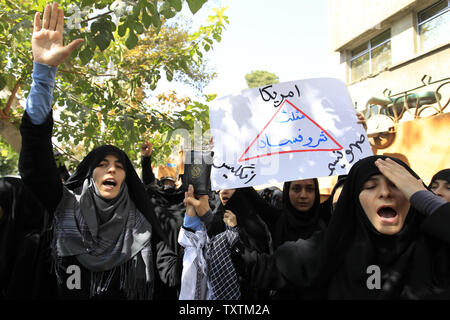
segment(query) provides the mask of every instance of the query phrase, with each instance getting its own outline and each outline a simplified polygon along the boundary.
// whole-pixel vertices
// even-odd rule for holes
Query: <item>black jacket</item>
[[[48,221],[50,225],[53,220],[53,215],[62,197],[63,186],[54,159],[51,140],[53,124],[53,119],[51,114],[42,125],[34,125],[25,111],[20,129],[22,137],[22,147],[19,160],[19,170],[25,185],[27,185],[44,206],[48,213]],[[145,188],[129,162],[128,166],[132,168],[126,177],[131,197],[144,216],[152,225],[152,248],[156,273],[154,299],[158,299],[160,290],[165,286],[173,287],[179,284],[181,269],[178,263],[178,257],[169,247],[166,237],[160,226],[145,192]],[[89,286],[85,286],[76,292],[72,290],[68,290],[65,282],[58,284],[58,296],[65,299],[78,298],[85,299],[89,298]],[[97,298],[106,298],[123,299],[122,293],[112,289],[116,293],[106,292],[97,296]],[[51,253],[49,248],[51,238],[44,247],[47,256]],[[77,178],[77,172],[75,172],[67,183],[70,185]],[[89,277],[90,272],[80,267],[83,277]],[[63,265],[69,265],[74,263],[70,257],[63,261]],[[46,257],[46,261],[51,262],[51,257]],[[111,288],[119,286],[112,284]]]

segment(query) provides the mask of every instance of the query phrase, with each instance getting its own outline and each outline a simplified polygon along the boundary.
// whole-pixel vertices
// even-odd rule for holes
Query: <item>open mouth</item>
[[[117,184],[117,182],[113,179],[108,179],[104,180],[102,184],[108,188],[114,188]]]
[[[397,213],[395,209],[391,207],[387,206],[382,206],[384,207],[379,208],[377,212],[377,213],[381,218],[388,219],[392,219],[396,217],[397,215]]]

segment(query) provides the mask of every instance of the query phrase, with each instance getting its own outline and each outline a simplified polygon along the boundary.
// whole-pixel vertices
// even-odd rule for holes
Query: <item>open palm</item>
[[[47,5],[44,11],[43,19],[41,25],[40,13],[36,13],[34,19],[34,27],[32,39],[32,49],[34,61],[53,66],[57,66],[63,62],[83,41],[83,39],[76,39],[66,46],[63,46],[63,37],[64,13],[62,9],[58,9],[58,4],[53,2],[53,5]]]

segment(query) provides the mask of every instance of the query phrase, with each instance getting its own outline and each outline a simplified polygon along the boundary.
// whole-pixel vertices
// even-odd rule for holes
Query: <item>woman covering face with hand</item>
[[[443,253],[449,257],[448,246],[449,236],[437,237],[450,227],[445,214],[449,207],[427,190],[417,175],[405,164],[398,159],[381,156],[373,156],[358,161],[350,171],[329,225],[319,246],[318,255],[311,254],[318,269],[313,271],[311,266],[309,275],[316,277],[312,283],[328,286],[328,297],[340,299],[357,299],[420,298],[432,297],[447,289],[450,272],[448,260],[435,258]],[[292,277],[292,268],[285,264],[280,268]],[[448,268],[446,272],[437,271]],[[436,265],[439,260],[443,265]]]
[[[51,141],[53,122],[51,111],[52,93],[57,67],[82,41],[76,40],[66,46],[62,46],[62,36],[64,16],[63,11],[56,4],[46,6],[42,21],[38,12],[35,17],[32,46],[34,59],[33,82],[21,124],[22,146],[19,162],[19,169],[24,182],[44,205],[50,214],[50,222],[54,231],[50,246],[57,279],[58,296],[67,299],[109,298],[116,299],[151,299],[162,281],[172,287],[178,280],[176,263],[170,263],[177,258],[167,247],[164,236],[144,188],[130,160],[122,150],[110,145],[101,146],[91,151],[81,162],[72,176],[63,185],[59,177],[53,155]],[[157,257],[159,273],[155,272]]]
[[[327,229],[318,237],[286,243],[278,248],[272,257],[262,257],[251,266],[252,273],[260,276],[255,282],[276,288],[293,285],[304,290],[315,288],[326,288],[328,299],[419,299],[448,297],[450,285],[450,237],[448,233],[450,222],[448,216],[450,205],[427,190],[416,174],[405,164],[398,159],[381,156],[371,156],[359,161],[351,168]]]

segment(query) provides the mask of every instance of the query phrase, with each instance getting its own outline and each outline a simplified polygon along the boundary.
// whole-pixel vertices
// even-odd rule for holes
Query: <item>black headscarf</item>
[[[39,202],[23,183],[20,178],[10,177],[0,178],[0,206],[3,210],[3,214],[0,220],[0,300],[5,299],[27,299],[32,298],[33,288],[37,279],[35,272],[37,268],[37,262],[42,233],[44,227],[45,211],[43,207]]]
[[[271,252],[272,239],[269,231],[265,223],[257,214],[261,204],[265,202],[258,194],[254,188],[250,187],[244,188],[237,188],[231,197],[224,206],[219,199],[217,207],[213,211],[213,218],[208,227],[208,236],[212,237],[220,233],[225,231],[225,224],[223,221],[225,210],[231,210],[236,216],[239,229],[240,238],[248,248],[260,252],[267,253]]]
[[[124,166],[125,174],[126,174],[125,181],[128,188],[128,192],[130,197],[138,209],[152,226],[152,234],[157,236],[158,238],[167,242],[167,238],[165,234],[162,230],[144,186],[136,172],[132,163],[124,151],[112,145],[104,145],[92,150],[81,162],[77,167],[75,171],[66,182],[65,185],[69,190],[74,190],[83,186],[84,181],[92,176],[92,172],[101,161],[108,155],[115,155]]]
[[[217,211],[222,218],[225,210],[231,210],[236,216],[239,228],[240,237],[243,242],[246,243],[247,247],[262,253],[267,253],[271,252],[272,241],[270,233],[265,223],[258,215],[259,202],[263,201],[257,193],[255,189],[251,187],[245,188],[238,188],[224,206],[220,204]]]
[[[309,238],[313,233],[319,229],[320,211],[320,196],[318,180],[314,177],[315,197],[313,205],[307,212],[301,212],[294,208],[289,197],[289,191],[291,182],[285,182],[283,188],[283,209],[277,221],[273,235],[275,248],[287,241],[295,241],[300,238],[305,239]]]
[[[328,288],[328,299],[390,299],[394,298],[411,299],[443,297],[449,297],[450,277],[450,247],[445,241],[434,236],[436,232],[443,232],[448,223],[448,213],[444,207],[439,209],[439,214],[435,213],[428,217],[419,212],[411,206],[402,228],[396,235],[383,235],[373,227],[362,208],[359,199],[359,195],[365,182],[373,175],[381,174],[374,162],[380,158],[386,160],[387,156],[370,156],[355,163],[349,173],[327,229],[323,232],[315,233],[312,238],[305,240],[300,239],[296,242],[289,242],[280,247],[276,254],[278,270],[291,282],[300,287],[313,288]],[[374,271],[367,271],[370,266],[380,268],[380,289],[369,289],[367,282]],[[389,157],[408,170],[415,178],[420,178],[404,163],[398,159]],[[426,224],[428,229],[424,230]]]
[[[369,299],[386,298],[399,296],[415,247],[419,233],[419,229],[423,216],[411,206],[402,228],[396,235],[383,235],[375,229],[367,217],[360,204],[359,195],[365,182],[373,175],[381,174],[374,162],[380,158],[386,160],[387,156],[370,156],[357,162],[350,171],[326,233],[321,253],[322,279],[327,278],[331,281],[329,294],[330,298],[346,298]],[[367,268],[373,264],[381,269],[381,280],[382,288],[378,290],[369,290],[367,286],[367,280],[369,276]],[[407,169],[414,177],[419,178],[405,163],[398,159],[389,157]]]
[[[258,193],[261,197],[271,205],[276,208],[278,209],[282,209],[283,205],[282,198],[283,193],[282,192],[278,187],[274,186],[270,187],[268,187],[264,189],[259,190]]]
[[[448,169],[444,169],[438,172],[433,176],[429,185],[430,188],[435,181],[436,180],[443,180],[448,182],[446,183],[450,183],[450,168],[446,168]]]
[[[153,281],[153,271],[158,258],[154,254],[168,243],[167,235],[163,232],[148,195],[131,162],[125,152],[116,147],[109,145],[104,145],[93,150],[84,158],[75,171],[65,184],[66,188],[74,192],[75,198],[68,193],[68,206],[74,205],[78,232],[73,235],[71,243],[64,247],[64,256],[75,254],[79,262],[88,269],[96,271],[90,279],[90,296],[96,295],[98,291],[106,291],[109,286],[109,280],[119,267],[120,285],[123,289],[128,299],[142,298],[147,299],[152,297],[153,285],[160,286],[158,277]],[[102,199],[95,190],[95,184],[92,178],[92,174],[97,165],[108,155],[115,155],[122,164],[125,172],[125,178],[118,196],[113,200]],[[96,229],[93,216],[84,213],[90,211],[89,207],[94,207],[99,219],[98,209],[104,213],[103,209],[111,205],[114,209],[125,204],[129,209],[114,213],[110,219],[102,225],[98,224],[99,239],[94,241]],[[69,232],[75,228],[65,205],[58,208],[62,210],[62,218],[56,228],[56,242],[52,245],[55,249],[62,241],[61,232]],[[90,251],[83,256],[83,261],[79,251],[83,243],[88,243]],[[62,264],[56,264],[57,274],[62,278],[61,270],[66,266]],[[122,246],[127,248],[124,255],[118,255]],[[112,244],[108,246],[100,245],[105,241]],[[139,255],[133,255],[135,250],[139,250]],[[124,219],[128,211],[130,218]],[[101,228],[105,232],[100,236]],[[151,242],[149,242],[149,233],[151,233]],[[139,248],[134,244],[139,242]],[[128,259],[124,264],[122,259]],[[76,195],[80,195],[79,201]],[[146,227],[149,223],[151,228]],[[125,200],[121,201],[123,195]]]
[[[335,194],[339,187],[343,186],[346,180],[347,176],[348,175],[340,175],[332,190],[330,195],[328,199],[321,203],[321,216],[327,226],[330,220],[334,209],[333,206],[333,199]]]
[[[267,205],[266,201],[261,198],[253,187],[248,187],[244,188],[237,188],[224,207],[219,199],[219,204],[214,213],[214,219],[216,226],[213,231],[217,234],[226,229],[223,220],[225,210],[230,210],[236,215],[238,227],[239,237],[240,241],[247,249],[258,253],[269,254],[273,252],[273,246],[271,234],[267,225],[258,214]],[[264,290],[259,290],[244,277],[239,277],[239,282],[241,294],[241,299],[248,300],[268,299],[269,293]],[[235,262],[234,265],[238,268],[240,264]]]
[[[180,189],[171,192],[167,192],[158,187],[147,187],[147,191],[150,198],[156,214],[162,228],[167,235],[170,247],[177,253],[181,247],[178,243],[178,234],[181,226],[183,225],[184,213],[186,209],[184,205],[184,191]]]

